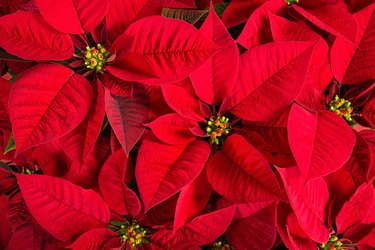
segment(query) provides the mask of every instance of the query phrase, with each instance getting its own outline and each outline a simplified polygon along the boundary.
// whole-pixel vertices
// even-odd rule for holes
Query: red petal
[[[58,30],[65,33],[80,34],[93,30],[104,18],[108,10],[109,0],[67,0],[63,1],[55,0],[34,0],[43,18]]]
[[[371,52],[375,50],[375,42],[373,39],[373,34],[375,31],[375,11],[374,13],[375,4],[372,5],[354,15],[355,19],[359,24],[359,29],[354,43],[341,38],[336,38],[331,50],[331,57],[332,71],[337,80],[345,84],[351,84],[358,83],[375,78],[375,63]],[[350,36],[355,37],[355,32]]]
[[[327,185],[322,178],[315,179],[306,184],[300,177],[300,173],[297,167],[293,166],[294,167],[283,168],[278,168],[279,173],[280,173],[291,205],[300,225],[304,230],[314,241],[323,243],[328,241],[329,235],[328,229],[325,227],[324,223],[326,216],[325,212],[329,196]]]
[[[105,103],[107,116],[110,124],[116,135],[116,136],[128,156],[130,151],[138,141],[146,128],[142,125],[148,121],[150,113],[150,101],[146,91],[141,85],[134,85],[133,90],[133,95],[130,97],[116,96],[112,95],[107,89],[105,95]]]
[[[170,144],[185,144],[193,141],[196,137],[191,133],[190,129],[195,128],[200,128],[197,122],[193,120],[185,118],[175,113],[163,115],[150,123],[146,124],[153,132],[158,139],[165,143]]]
[[[127,168],[128,160],[123,149],[119,150],[111,155],[103,166],[100,173],[98,177],[99,187],[104,200],[111,210],[120,215],[127,215],[134,216],[140,213],[141,206],[140,201],[135,193],[130,189],[126,186],[125,179]]]
[[[135,1],[129,0],[110,0],[109,10],[106,16],[106,26],[111,41],[114,41],[119,35],[123,33],[130,24],[142,18],[149,16],[157,15],[161,15],[162,9],[162,0],[139,0]]]
[[[261,210],[256,213],[245,218],[231,225],[228,229],[226,233],[227,237],[230,244],[234,249],[245,249],[251,245],[252,249],[271,249],[276,239],[276,228],[275,224],[276,210],[276,205],[274,204]]]
[[[167,8],[172,8],[179,9],[183,8],[194,9],[196,8],[195,1],[196,0],[164,0],[164,4],[163,6]]]
[[[84,120],[74,129],[65,136],[59,139],[64,147],[67,153],[71,158],[72,160],[82,164],[93,148],[101,130],[104,119],[105,114],[104,101],[104,90],[102,86],[98,84],[93,86],[95,89],[95,96],[93,102],[89,111]]]
[[[339,37],[348,39],[352,41],[354,40],[357,29],[356,23],[352,15],[347,11],[347,7],[345,5],[342,1],[336,1],[336,3],[328,3],[325,1],[317,1],[313,2],[312,6],[307,6],[307,3],[305,6],[301,7],[297,5],[293,5],[293,8],[311,22],[320,28],[334,35]]]
[[[146,211],[175,194],[196,177],[202,169],[210,153],[209,145],[204,141],[200,139],[193,141],[187,145],[172,145],[162,144],[153,140],[144,139],[138,154],[136,169],[136,178],[138,186]]]
[[[110,217],[109,210],[98,194],[91,190],[86,190],[72,184],[64,180],[54,177],[39,175],[17,175],[17,179],[25,202],[30,212],[35,219],[42,227],[56,238],[63,241],[68,241],[91,229],[105,227],[109,221]]]
[[[12,86],[11,82],[6,80],[2,78],[0,78],[0,128],[3,132],[10,131],[11,131],[11,126],[10,122],[8,104],[8,100],[10,92]]]
[[[250,50],[241,56],[240,61],[240,70],[238,78],[237,87],[233,95],[227,98],[223,104],[222,109],[235,105],[231,110],[231,112],[242,119],[255,121],[271,119],[284,110],[289,106],[300,92],[310,61],[311,54],[313,47],[310,42],[276,42],[267,45],[259,46]]]
[[[207,180],[206,173],[207,172],[203,171],[192,182],[183,188],[179,196],[178,202],[177,202],[175,215],[173,229],[175,233],[180,227],[184,226],[187,222],[195,217],[206,205],[211,195],[212,191],[211,187]]]
[[[293,105],[290,113],[288,125],[288,135],[290,146],[301,173],[304,180],[310,180],[333,172],[341,167],[349,158],[355,144],[355,136],[350,126],[346,124],[345,120],[334,113],[329,111],[325,111],[318,113],[310,113],[297,105]]]
[[[230,201],[236,203],[257,202],[273,200],[280,200],[280,192],[276,178],[269,165],[261,154],[241,136],[234,134],[225,141],[221,150],[212,155],[207,163],[207,177],[213,189]]]
[[[118,37],[110,49],[113,54],[117,50],[117,57],[113,64],[107,67],[112,74],[127,81],[135,81],[150,84],[163,84],[180,80],[184,78],[209,59],[212,54],[217,51],[218,46],[209,41],[208,39],[191,25],[181,20],[168,19],[161,17],[154,16],[145,18],[134,23],[126,30],[124,34]]]
[[[4,48],[7,52],[15,55],[24,59],[35,60],[63,60],[71,58],[74,52],[74,48],[73,43],[69,35],[60,33],[48,25],[38,13],[18,11],[16,13],[4,16],[0,18],[0,47]]]
[[[86,232],[80,236],[80,237],[67,247],[72,249],[75,250],[84,250],[101,249],[105,249],[105,244],[111,239],[120,237],[114,232],[104,228],[102,229],[94,229]]]
[[[165,100],[172,109],[182,116],[196,120],[204,120],[204,114],[202,114],[200,107],[200,100],[196,95],[191,83],[190,78],[186,78],[179,82],[168,85],[161,86],[163,95]]]
[[[185,249],[194,250],[198,250],[202,249],[198,246],[193,244],[190,239],[186,238],[185,236],[180,234],[176,236],[173,235],[173,231],[171,230],[160,230],[152,236],[150,245],[152,249],[158,250],[173,249]]]
[[[210,13],[200,29],[200,31],[214,43],[222,47],[220,51],[214,55],[199,68],[190,75],[194,88],[200,99],[209,104],[217,105],[222,102],[225,97],[231,92],[234,87],[235,81],[237,78],[239,63],[239,54],[237,46],[218,16],[217,16],[212,3]]]
[[[32,147],[57,138],[62,136],[70,131],[82,122],[90,107],[92,102],[93,94],[92,88],[87,80],[80,75],[75,73],[67,67],[55,64],[40,64],[23,73],[14,84],[9,99],[9,108],[15,141],[17,146],[16,151],[17,154]]]

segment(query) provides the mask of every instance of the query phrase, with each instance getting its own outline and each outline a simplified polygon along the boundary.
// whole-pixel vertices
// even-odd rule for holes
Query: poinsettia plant
[[[375,59],[375,3],[371,0],[258,0],[254,1],[186,0],[76,0],[58,1],[36,0],[0,0],[0,249],[259,249],[375,249],[375,131]]]

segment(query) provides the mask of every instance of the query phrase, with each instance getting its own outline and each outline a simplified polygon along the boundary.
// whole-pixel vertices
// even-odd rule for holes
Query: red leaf
[[[99,187],[104,200],[111,210],[120,215],[128,215],[133,216],[138,215],[141,209],[141,205],[139,200],[136,194],[130,189],[126,186],[125,179],[127,168],[128,160],[123,149],[121,149],[116,152],[112,154],[104,164],[98,177]]]
[[[255,121],[260,120],[269,120],[287,108],[293,101],[299,93],[308,68],[313,47],[310,42],[276,42],[270,44],[259,46],[250,50],[241,56],[240,61],[240,68],[237,85],[237,88],[232,96],[230,96],[225,100],[221,109],[226,110],[225,108],[232,107],[231,112],[242,119]]]
[[[256,9],[249,19],[247,21],[241,33],[237,39],[237,43],[241,44],[244,47],[248,49],[255,47],[255,46],[267,43],[273,41],[272,36],[271,29],[269,21],[269,13],[280,14],[286,9],[285,6],[286,6],[284,1],[266,1],[263,5]]]
[[[304,6],[301,7],[297,5],[293,5],[293,8],[299,13],[311,22],[320,28],[332,34],[341,38],[345,38],[353,41],[357,30],[357,26],[355,21],[352,15],[347,11],[347,7],[345,5],[342,1],[337,1],[329,3],[326,1],[315,1],[312,5],[308,6],[308,3]]]
[[[217,16],[212,3],[209,15],[199,30],[213,42],[223,48],[220,51],[214,55],[199,68],[190,75],[194,88],[200,99],[209,104],[217,105],[222,102],[225,97],[231,92],[234,87],[235,81],[237,78],[239,63],[239,54],[237,46],[218,16]]]
[[[375,192],[373,187],[371,183],[365,183],[359,187],[355,193],[351,196],[350,200],[345,203],[336,218],[336,222],[338,233],[343,233],[352,226],[354,226],[360,223],[366,223],[366,219],[369,217],[374,217],[374,210]],[[374,223],[375,221],[370,221]]]
[[[138,141],[144,132],[144,128],[143,124],[147,122],[150,114],[150,102],[147,93],[143,87],[139,85],[134,85],[133,90],[133,94],[131,97],[115,96],[111,94],[107,89],[105,92],[105,108],[109,122],[116,136],[128,156],[130,151]]]
[[[48,25],[38,13],[34,13],[21,11],[16,12],[16,13],[4,16],[0,18],[0,47],[4,48],[7,52],[15,55],[24,59],[35,60],[63,60],[71,58],[74,52],[74,48],[73,43],[69,35],[60,33]]]
[[[236,26],[242,23],[245,23],[249,18],[253,11],[260,7],[263,3],[267,2],[267,0],[258,0],[248,1],[238,0],[234,0],[230,2],[230,3],[223,13],[222,20],[226,27],[230,28],[231,27]]]
[[[102,76],[100,81],[97,82],[104,84],[102,85],[104,85],[106,89],[110,90],[111,94],[119,96],[125,96],[130,97],[132,94],[133,88],[133,84],[129,82],[124,81],[118,78],[107,72],[105,72]]]
[[[173,231],[171,230],[160,230],[152,236],[150,245],[152,249],[158,250],[171,249],[184,249],[195,250],[199,250],[202,249],[198,246],[193,244],[190,239],[188,239],[182,235],[174,236],[173,235]]]
[[[2,78],[0,78],[0,128],[3,132],[10,131],[11,131],[11,126],[10,122],[9,117],[8,100],[10,91],[12,86],[11,82],[6,80]]]
[[[157,15],[161,15],[162,9],[162,0],[139,0],[135,1],[129,0],[110,0],[109,10],[106,16],[106,25],[111,41],[114,41],[119,35],[123,33],[130,24],[142,18],[149,16]]]
[[[55,0],[34,0],[43,18],[58,30],[65,33],[80,34],[93,30],[104,18],[108,10],[109,0],[67,0],[63,1]]]
[[[83,164],[86,158],[93,149],[100,132],[104,118],[105,114],[104,101],[104,88],[98,84],[93,86],[95,91],[95,95],[90,109],[84,120],[74,129],[66,135],[60,139],[60,141],[64,147],[67,153],[73,161]]]
[[[170,144],[185,144],[193,141],[196,137],[191,133],[190,129],[197,128],[199,129],[199,124],[195,121],[187,118],[181,117],[179,114],[173,113],[171,114],[163,115],[150,123],[146,124],[153,132],[158,139],[165,143]]]
[[[211,156],[207,164],[207,177],[213,189],[230,201],[236,203],[257,202],[273,200],[279,200],[281,195],[276,178],[269,165],[262,155],[240,135],[234,134],[227,139],[224,143],[222,149]]]
[[[88,231],[83,234],[76,240],[71,244],[67,247],[76,250],[84,250],[101,249],[105,249],[105,244],[110,240],[114,238],[119,238],[119,236],[114,232],[107,229],[101,228],[103,229],[95,229]]]
[[[175,232],[180,228],[185,225],[188,221],[192,219],[205,207],[208,202],[212,192],[212,189],[210,185],[207,180],[206,173],[205,171],[202,171],[193,181],[183,188],[180,194],[176,205],[176,209],[174,221],[173,230]]]
[[[228,229],[226,233],[229,242],[231,246],[235,249],[245,249],[251,245],[252,249],[271,249],[276,239],[276,228],[275,224],[276,210],[276,205],[274,204],[267,207],[231,225]]]
[[[163,144],[154,140],[144,139],[139,151],[137,161],[136,170],[135,174],[140,194],[144,204],[146,213],[152,207],[174,195],[195,178],[203,168],[206,161],[210,153],[210,147],[206,142],[200,139],[196,139],[188,144],[174,145]]]
[[[195,0],[164,0],[164,5],[162,6],[169,8],[181,9],[183,8],[192,9],[196,9]]]
[[[300,177],[300,173],[297,167],[293,166],[294,167],[282,168],[278,168],[279,173],[280,173],[291,205],[300,225],[304,230],[314,241],[323,243],[328,241],[329,235],[328,229],[325,227],[324,223],[326,216],[326,209],[329,196],[327,185],[322,178],[318,178],[306,183]]]
[[[332,71],[337,80],[345,84],[351,84],[358,83],[375,78],[375,67],[374,58],[372,53],[375,49],[375,42],[373,39],[373,34],[375,31],[375,4],[372,5],[354,15],[355,18],[359,25],[358,24],[359,29],[354,43],[346,40],[340,37],[336,38],[331,50],[331,63]],[[355,37],[355,32],[350,36]]]
[[[101,227],[105,227],[109,221],[110,215],[108,208],[97,193],[91,190],[86,190],[72,184],[64,180],[54,177],[39,175],[17,175],[17,179],[25,202],[30,212],[37,222],[47,231],[56,238],[63,241],[71,240],[88,230]]]
[[[215,211],[207,214],[201,215],[197,217],[183,227],[178,230],[176,234],[177,236],[182,234],[186,238],[191,240],[194,244],[201,246],[212,242],[225,232],[229,226],[231,222],[236,209],[236,205],[232,205],[232,206]]]
[[[117,52],[117,57],[113,64],[107,67],[109,72],[122,79],[128,81],[135,81],[150,84],[163,84],[180,80],[184,78],[209,59],[212,54],[217,51],[218,46],[209,41],[208,39],[191,25],[181,20],[169,19],[156,16],[144,18],[134,23],[120,36],[116,40],[110,49],[112,53]]]
[[[350,126],[346,124],[345,120],[334,113],[329,111],[325,111],[318,113],[310,113],[297,105],[293,105],[290,114],[288,124],[288,135],[290,146],[301,173],[304,180],[310,180],[333,172],[341,167],[349,158],[355,144],[355,136]]]
[[[83,120],[91,105],[93,96],[92,88],[87,80],[80,75],[75,73],[68,68],[60,65],[46,64],[40,64],[25,72],[20,76],[14,84],[9,97],[9,108],[10,114],[16,146],[16,154],[32,147],[57,138],[63,136],[74,128]]]
[[[204,115],[201,110],[200,105],[201,102],[197,96],[192,86],[190,78],[186,78],[179,82],[167,85],[164,85],[161,87],[164,99],[173,110],[182,116],[195,120],[200,120],[200,121],[204,120]]]

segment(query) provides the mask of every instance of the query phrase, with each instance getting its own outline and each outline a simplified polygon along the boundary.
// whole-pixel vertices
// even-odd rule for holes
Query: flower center
[[[353,243],[348,240],[344,239],[340,239],[334,234],[332,235],[331,235],[327,243],[323,243],[319,245],[319,249],[322,250],[340,250],[355,249]]]
[[[148,241],[146,238],[147,230],[143,228],[138,224],[134,221],[130,224],[130,223],[126,221],[122,222],[116,221],[111,221],[110,224],[109,229],[114,231],[119,235],[122,242],[126,244],[128,244],[135,249],[140,246],[144,243],[148,243]]]
[[[97,44],[96,48],[87,46],[85,51],[84,53],[85,59],[84,57],[86,67],[100,73],[104,73],[103,72],[104,65],[106,61],[110,54],[108,50],[100,44]]]
[[[217,241],[212,244],[211,250],[233,250],[233,249],[229,244],[224,242],[220,240],[221,241]]]
[[[221,143],[223,143],[226,137],[226,135],[228,135],[231,130],[231,126],[229,122],[229,118],[227,118],[224,116],[216,115],[218,116],[213,116],[209,118],[205,132],[206,132],[206,135],[210,136],[211,142],[211,144],[218,145]]]
[[[294,4],[299,2],[299,0],[285,0],[285,2],[289,5]]]
[[[353,110],[353,109],[351,106],[351,102],[347,101],[342,98],[340,98],[337,94],[332,101],[330,103],[330,109],[333,113],[334,112],[341,117],[343,117],[346,121],[350,122],[352,121],[351,114]]]

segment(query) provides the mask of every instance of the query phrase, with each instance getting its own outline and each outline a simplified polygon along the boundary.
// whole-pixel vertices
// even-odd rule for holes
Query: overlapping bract
[[[375,248],[374,179],[375,174],[374,93],[375,70],[373,66],[374,44],[372,37],[375,25],[374,3],[369,0],[307,0],[293,1],[277,0],[237,1],[147,0],[135,1],[109,0],[102,1],[72,0],[66,1],[19,0],[0,2],[0,161],[0,249],[26,248],[32,244],[34,248],[109,249],[250,249],[309,249],[330,247],[334,244],[344,247]],[[163,17],[164,9],[197,13],[194,22]]]

